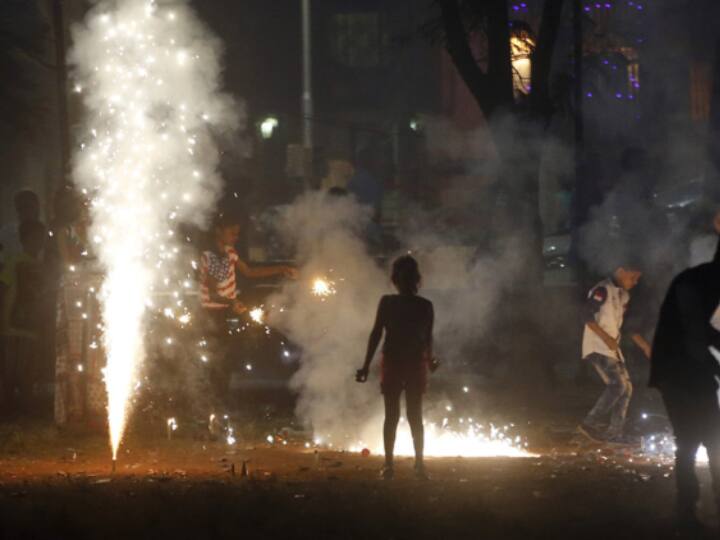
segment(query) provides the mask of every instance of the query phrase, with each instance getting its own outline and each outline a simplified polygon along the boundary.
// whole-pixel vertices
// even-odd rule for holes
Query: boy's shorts
[[[414,362],[404,362],[390,361],[382,355],[381,362],[381,391],[383,394],[394,393],[399,393],[404,390],[419,393],[425,393],[427,386],[427,363],[424,358]]]

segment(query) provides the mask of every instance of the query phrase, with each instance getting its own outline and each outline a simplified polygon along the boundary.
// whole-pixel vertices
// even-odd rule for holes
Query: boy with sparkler
[[[621,333],[625,312],[630,300],[630,292],[637,284],[642,274],[637,267],[627,265],[618,267],[610,278],[605,279],[592,288],[588,295],[588,316],[585,323],[582,346],[583,359],[589,361],[595,369],[606,387],[594,406],[578,428],[579,433],[596,442],[626,443],[623,432],[627,411],[632,393],[632,385],[620,344]],[[640,334],[632,334],[632,340],[643,351],[646,356],[650,357],[650,346]],[[600,422],[610,415],[610,425],[604,433],[600,428]]]
[[[380,301],[374,325],[370,335],[363,367],[357,371],[356,378],[357,382],[366,382],[372,360],[384,331],[385,337],[382,349],[381,370],[381,390],[384,396],[385,414],[383,434],[384,438],[385,463],[380,475],[385,479],[392,479],[394,475],[394,446],[400,414],[400,396],[405,391],[407,417],[411,430],[415,454],[415,473],[418,478],[427,479],[423,460],[424,434],[422,415],[422,396],[426,389],[428,369],[434,370],[438,364],[432,358],[434,310],[430,301],[418,295],[421,278],[417,261],[408,254],[395,260],[392,267],[392,281],[399,294],[383,296]]]
[[[200,262],[200,283],[201,303],[204,308],[210,312],[220,316],[224,320],[230,313],[239,314],[245,313],[248,309],[238,300],[236,284],[236,272],[248,279],[258,279],[279,276],[287,277],[293,279],[297,277],[297,270],[289,266],[281,265],[253,268],[241,259],[234,247],[238,240],[240,232],[240,225],[230,216],[221,214],[217,219],[213,227],[213,237],[210,249],[203,252]]]
[[[241,315],[247,312],[247,307],[238,299],[236,276],[237,271],[245,278],[252,279],[280,276],[296,278],[297,272],[294,268],[283,265],[253,268],[240,258],[234,247],[238,240],[240,232],[240,226],[237,220],[226,214],[220,214],[213,225],[211,248],[203,252],[200,260],[199,273],[201,304],[207,316],[208,329],[221,343],[227,335],[227,319],[233,315]],[[212,377],[217,396],[226,405],[232,366],[222,353],[213,364]]]

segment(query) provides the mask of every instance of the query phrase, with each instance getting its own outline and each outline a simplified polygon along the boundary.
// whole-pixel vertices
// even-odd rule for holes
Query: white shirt
[[[588,301],[595,310],[594,317],[595,322],[611,337],[619,342],[624,316],[630,297],[629,292],[618,286],[609,278],[599,283],[591,289],[588,295]],[[584,330],[582,348],[582,354],[583,358],[595,353],[610,357],[622,359],[622,355],[619,351],[612,351],[605,343],[599,335],[586,324]]]

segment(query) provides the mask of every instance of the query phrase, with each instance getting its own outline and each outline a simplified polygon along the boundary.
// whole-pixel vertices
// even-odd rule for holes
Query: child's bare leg
[[[416,462],[416,466],[421,467],[423,463],[424,445],[424,428],[422,418],[422,392],[420,389],[408,387],[406,390],[406,402],[407,416],[411,431],[415,453]]]
[[[384,393],[385,413],[384,428],[383,432],[384,438],[385,462],[386,466],[392,467],[393,463],[395,439],[396,439],[396,432],[400,415],[400,391],[392,390],[386,390]]]

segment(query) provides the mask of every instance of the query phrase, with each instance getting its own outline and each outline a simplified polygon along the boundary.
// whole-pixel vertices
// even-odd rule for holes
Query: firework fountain
[[[100,295],[107,365],[104,374],[107,391],[110,444],[115,461],[131,408],[132,395],[145,354],[146,319],[152,310],[188,313],[179,293],[191,275],[190,261],[186,259],[177,226],[183,222],[203,226],[215,204],[222,183],[216,172],[218,157],[214,136],[237,129],[239,118],[231,100],[219,91],[219,43],[207,33],[185,1],[110,0],[97,3],[74,33],[74,45],[70,59],[75,71],[77,92],[81,93],[86,110],[83,142],[75,155],[73,177],[76,186],[90,199],[92,245],[106,274]],[[157,298],[169,298],[163,306]],[[168,295],[156,295],[163,288]]]

